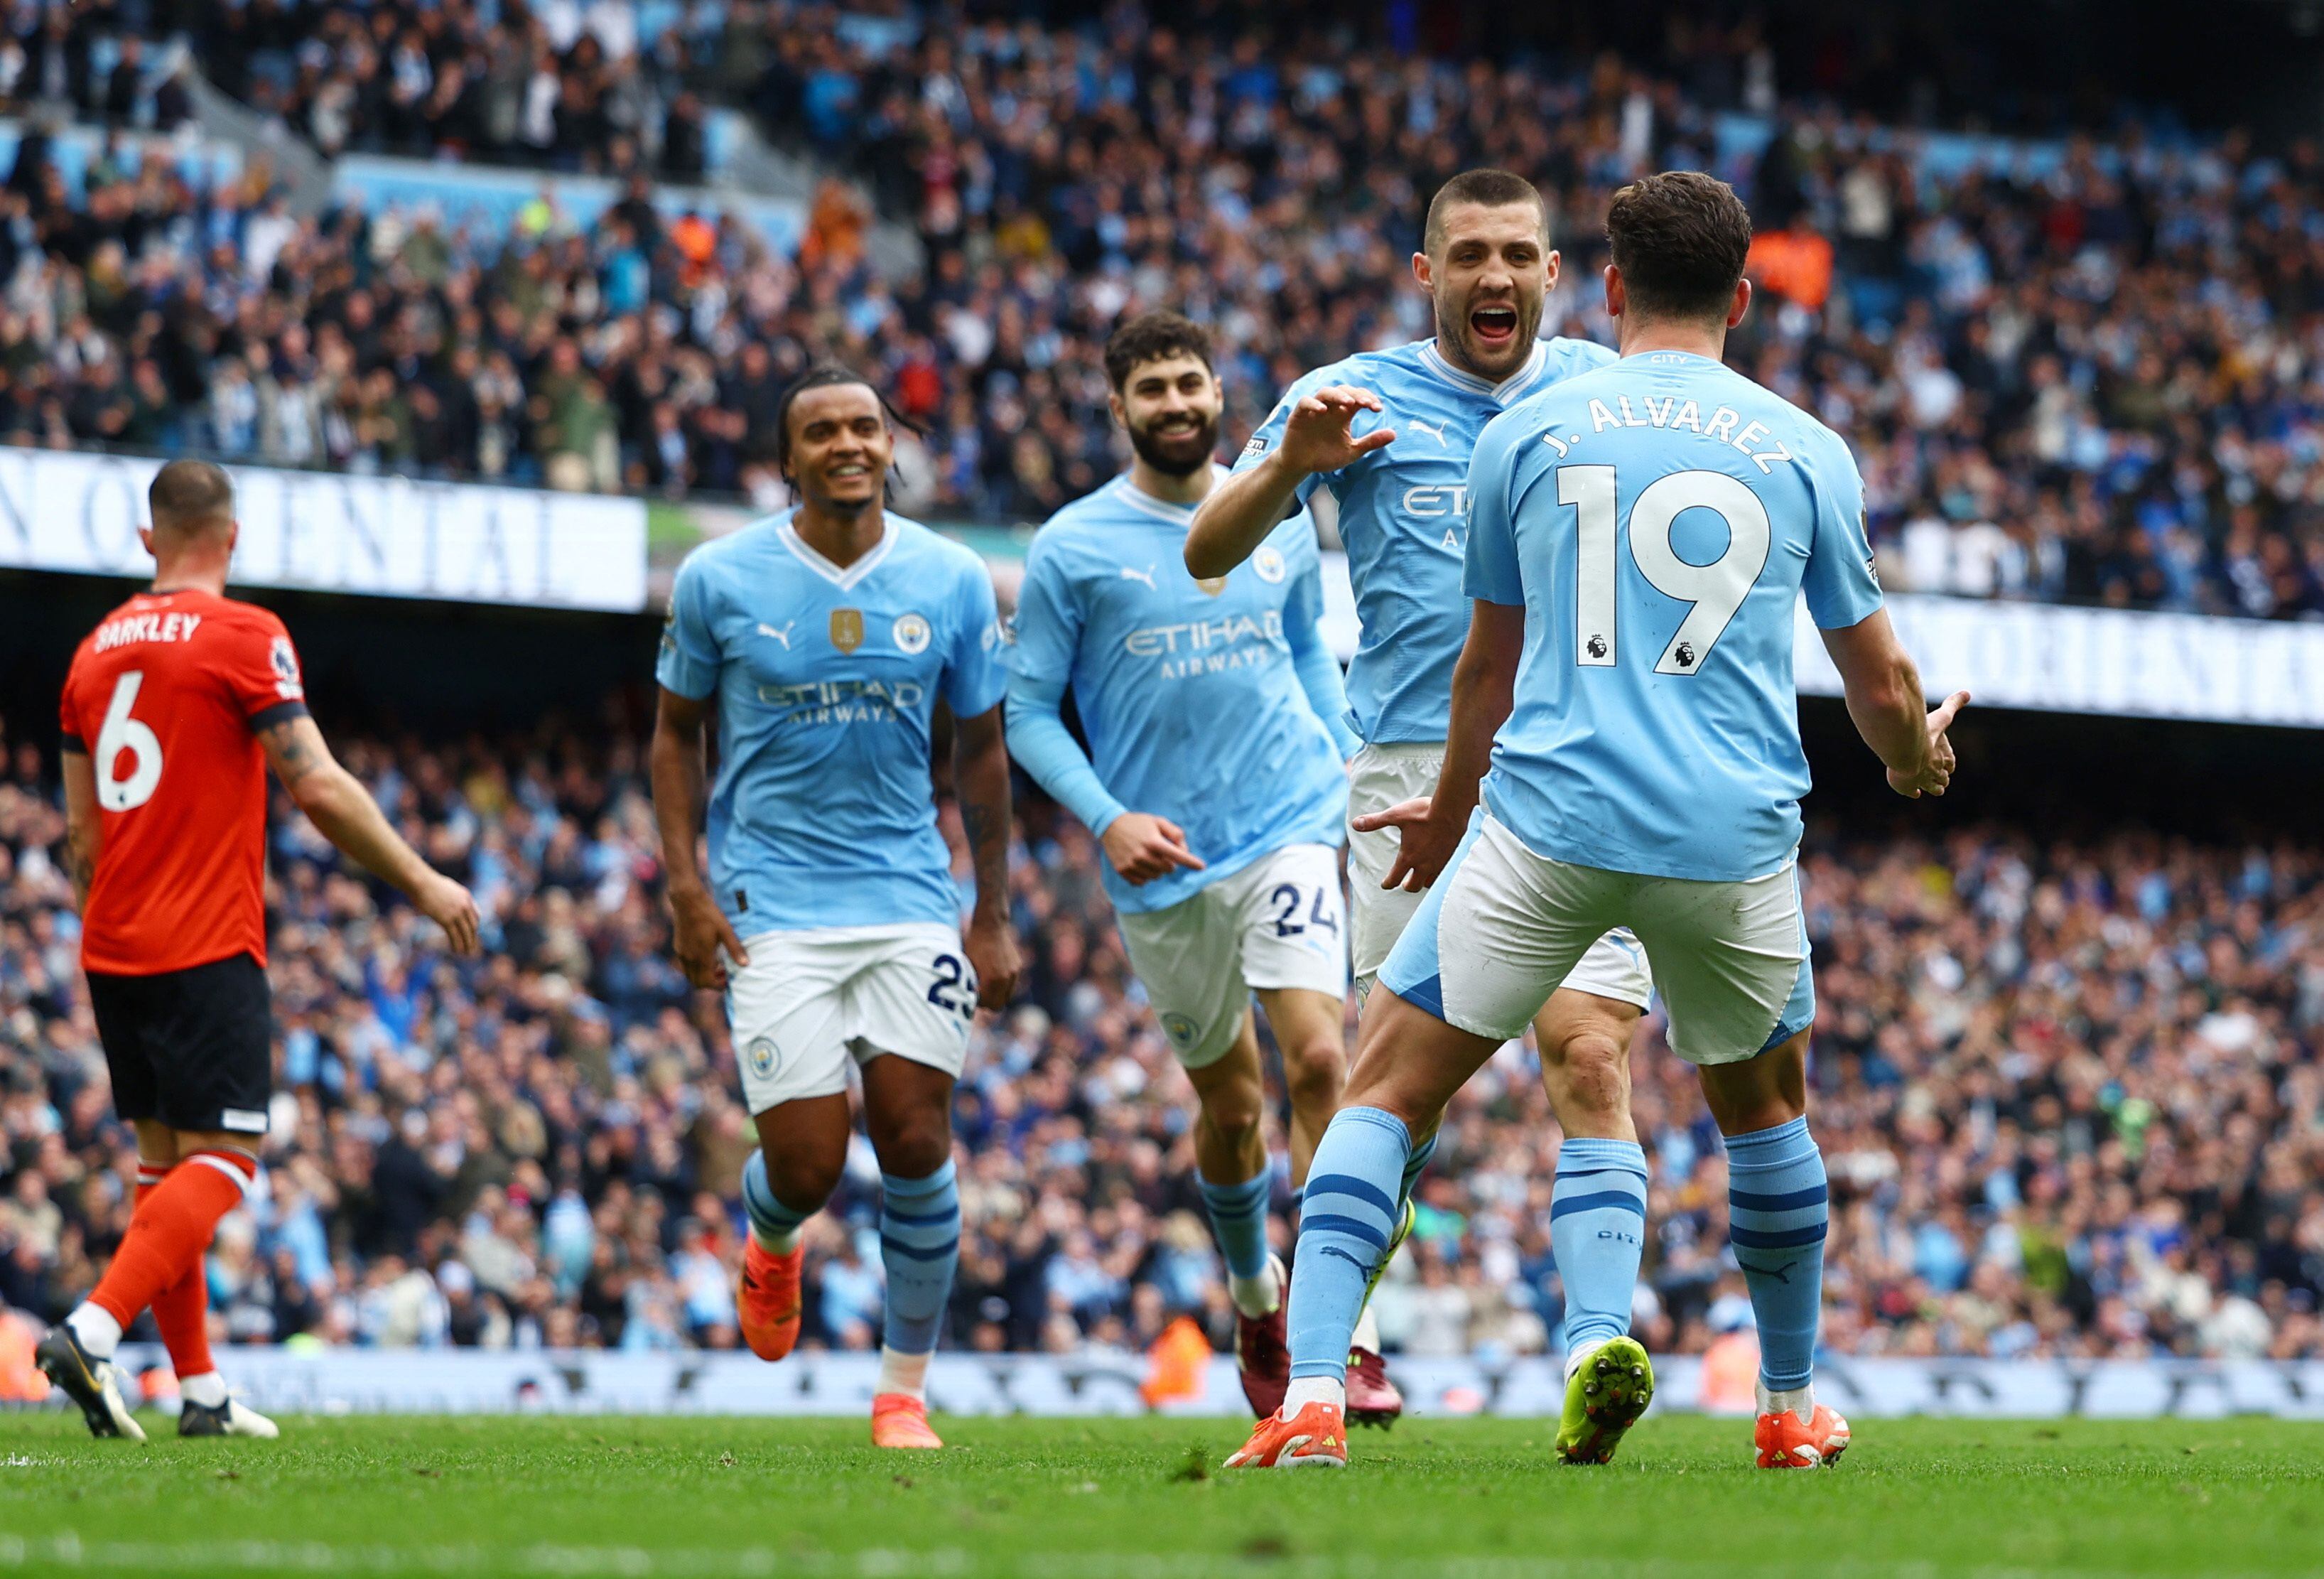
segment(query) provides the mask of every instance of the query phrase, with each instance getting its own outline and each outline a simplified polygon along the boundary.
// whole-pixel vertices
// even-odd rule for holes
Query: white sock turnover
[[[1812,1385],[1794,1390],[1773,1390],[1761,1382],[1755,1384],[1758,1411],[1762,1415],[1791,1410],[1803,1422],[1811,1420],[1816,1407]]]
[[[122,1335],[122,1326],[110,1313],[91,1302],[83,1302],[66,1317],[66,1324],[73,1332],[82,1346],[95,1359],[106,1360],[112,1359]]]
[[[1369,1301],[1360,1312],[1352,1332],[1351,1344],[1352,1349],[1363,1350],[1375,1354],[1382,1353],[1381,1340],[1377,1318]]]
[[[1310,1403],[1323,1403],[1335,1408],[1345,1408],[1345,1384],[1343,1376],[1332,1375],[1320,1377],[1293,1378],[1289,1382],[1280,1417],[1287,1420]]]
[[[931,1355],[927,1353],[908,1354],[882,1346],[876,1392],[883,1394],[900,1393],[926,1402],[926,1377]]]
[[[223,1407],[227,1400],[227,1390],[221,1373],[214,1370],[208,1372],[179,1378],[180,1397],[185,1402],[212,1408]]]

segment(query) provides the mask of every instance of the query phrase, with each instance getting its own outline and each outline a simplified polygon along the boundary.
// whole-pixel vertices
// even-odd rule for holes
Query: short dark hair
[[[867,376],[839,364],[827,362],[812,365],[781,392],[774,414],[774,454],[778,474],[788,478],[792,443],[788,424],[793,405],[800,395],[815,388],[859,385],[872,391],[884,415],[891,415],[886,401]]]
[[[1140,365],[1190,355],[1215,371],[1211,338],[1204,328],[1176,311],[1157,310],[1144,313],[1121,322],[1108,337],[1102,356],[1111,387],[1119,393],[1134,370]]]
[[[1729,184],[1702,171],[1673,171],[1647,176],[1619,189],[1610,200],[1605,226],[1613,262],[1620,271],[1630,311],[1644,318],[1724,318],[1746,266],[1753,230],[1748,209]]]
[[[158,471],[149,487],[149,509],[156,531],[192,531],[213,522],[231,522],[234,512],[234,488],[225,469],[209,461],[188,458],[170,461]]]
[[[1545,199],[1532,182],[1512,171],[1497,168],[1478,168],[1457,174],[1437,189],[1427,208],[1424,227],[1423,252],[1434,257],[1445,243],[1445,212],[1455,204],[1471,203],[1489,208],[1530,203],[1540,215],[1542,234],[1545,241],[1548,235],[1548,212]]]

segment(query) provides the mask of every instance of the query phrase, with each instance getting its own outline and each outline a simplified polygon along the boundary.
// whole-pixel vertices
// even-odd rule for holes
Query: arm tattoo
[[[264,734],[272,749],[272,755],[277,775],[287,787],[294,785],[318,766],[317,755],[300,735],[297,719],[270,727]]]
[[[980,900],[1004,901],[1007,891],[1009,819],[1005,806],[997,811],[982,801],[964,799],[962,805],[964,826],[970,845]]]

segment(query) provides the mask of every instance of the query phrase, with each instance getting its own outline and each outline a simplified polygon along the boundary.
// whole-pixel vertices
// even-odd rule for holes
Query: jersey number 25
[[[1628,537],[1631,559],[1650,587],[1668,597],[1692,605],[1654,668],[1658,675],[1698,674],[1766,564],[1772,532],[1765,505],[1745,483],[1720,472],[1693,470],[1664,476],[1644,489],[1631,505]],[[1615,667],[1618,660],[1617,621],[1618,528],[1616,466],[1598,463],[1557,468],[1558,501],[1578,510],[1576,663],[1584,667]],[[1672,526],[1681,512],[1696,507],[1714,511],[1723,519],[1729,532],[1726,549],[1715,560],[1698,566],[1681,558],[1671,543]]]

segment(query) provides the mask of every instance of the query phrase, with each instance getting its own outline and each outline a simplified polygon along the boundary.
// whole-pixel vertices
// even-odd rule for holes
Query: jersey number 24
[[[1720,472],[1692,470],[1664,476],[1645,488],[1631,505],[1628,537],[1631,560],[1650,588],[1691,606],[1654,669],[1658,675],[1698,674],[1766,564],[1772,528],[1764,504],[1745,483]],[[1556,472],[1559,503],[1578,507],[1576,663],[1584,667],[1615,667],[1618,660],[1617,618],[1618,530],[1616,466],[1596,464],[1561,466]],[[1729,534],[1725,549],[1715,560],[1697,566],[1681,558],[1671,543],[1672,528],[1680,512],[1695,508],[1713,510],[1724,520]]]

